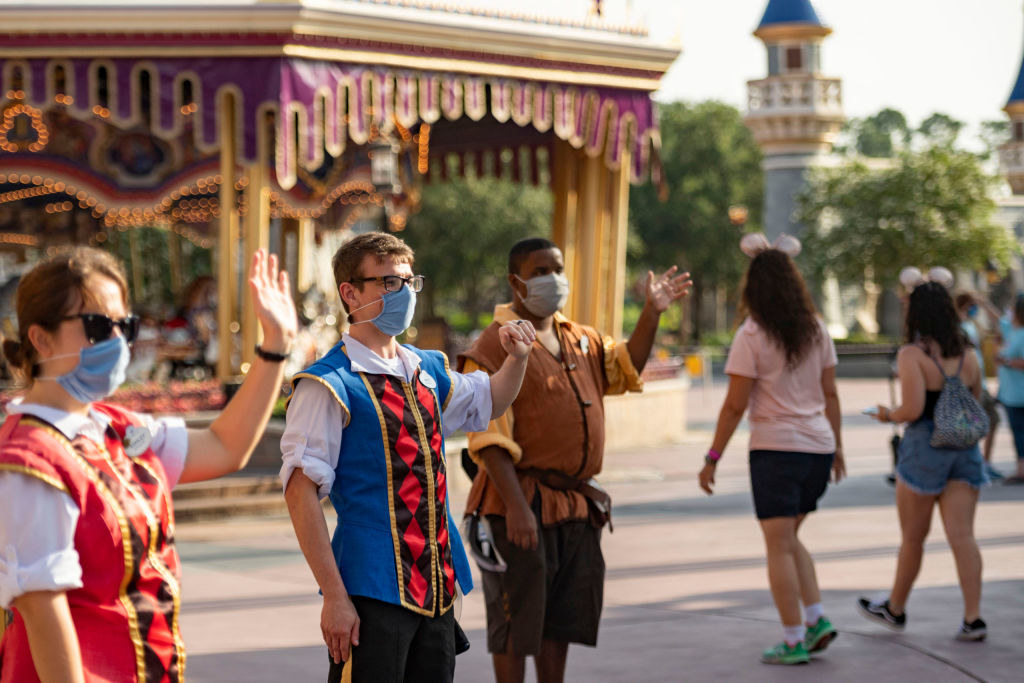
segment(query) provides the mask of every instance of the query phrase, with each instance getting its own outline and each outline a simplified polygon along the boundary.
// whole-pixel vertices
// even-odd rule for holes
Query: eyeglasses
[[[412,292],[417,293],[421,291],[423,287],[425,278],[423,275],[416,275],[409,277],[405,277],[394,275],[388,275],[386,276],[357,278],[349,281],[350,283],[377,282],[382,284],[386,292],[399,292],[404,285],[408,285]]]
[[[109,339],[113,333],[115,326],[121,329],[127,343],[132,344],[137,338],[140,324],[139,317],[135,315],[130,315],[120,320],[115,320],[108,316],[95,313],[82,313],[64,317],[63,320],[81,319],[87,339],[92,344]]]

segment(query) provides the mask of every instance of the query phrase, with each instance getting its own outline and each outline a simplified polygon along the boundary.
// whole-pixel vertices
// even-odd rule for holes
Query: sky
[[[835,30],[824,42],[822,54],[823,75],[842,79],[844,109],[848,117],[863,117],[888,106],[902,111],[913,126],[934,112],[942,112],[971,125],[961,141],[969,144],[982,120],[1006,120],[1002,111],[1020,69],[1024,34],[1024,0],[811,0],[823,22]],[[767,0],[632,0],[633,15],[649,26],[654,40],[680,43],[683,51],[664,79],[656,98],[660,101],[717,99],[746,110],[746,81],[763,77],[767,70],[765,48],[752,34],[767,4]]]

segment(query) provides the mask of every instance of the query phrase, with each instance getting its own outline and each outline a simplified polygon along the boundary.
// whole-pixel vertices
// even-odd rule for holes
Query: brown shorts
[[[534,550],[525,550],[510,543],[507,537],[504,517],[488,516],[496,548],[509,566],[505,573],[481,571],[488,625],[488,652],[501,654],[508,653],[522,656],[539,654],[542,639],[595,646],[602,606],[605,565],[600,546],[601,531],[586,521],[570,521],[547,528],[541,527],[539,521],[538,547]]]

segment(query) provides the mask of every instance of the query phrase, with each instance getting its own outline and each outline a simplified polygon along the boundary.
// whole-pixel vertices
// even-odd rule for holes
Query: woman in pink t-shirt
[[[725,369],[731,382],[699,480],[701,488],[711,495],[717,463],[745,412],[749,407],[750,437],[750,474],[755,510],[765,537],[770,588],[783,625],[783,642],[762,652],[762,662],[778,664],[795,664],[809,662],[809,653],[823,650],[838,634],[824,614],[812,558],[796,535],[801,524],[826,489],[830,473],[836,482],[846,474],[840,439],[840,410],[835,381],[835,347],[816,311],[805,284],[792,259],[799,250],[799,241],[785,235],[770,247],[763,235],[748,235],[740,245],[751,258],[742,293],[742,306],[749,314],[735,334]],[[801,619],[801,600],[805,611]]]

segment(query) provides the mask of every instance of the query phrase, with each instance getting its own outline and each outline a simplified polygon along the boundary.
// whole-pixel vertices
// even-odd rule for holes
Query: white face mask
[[[564,274],[553,272],[527,280],[514,276],[527,286],[527,296],[520,298],[528,311],[539,318],[545,318],[552,315],[565,305],[570,291],[568,278]]]

